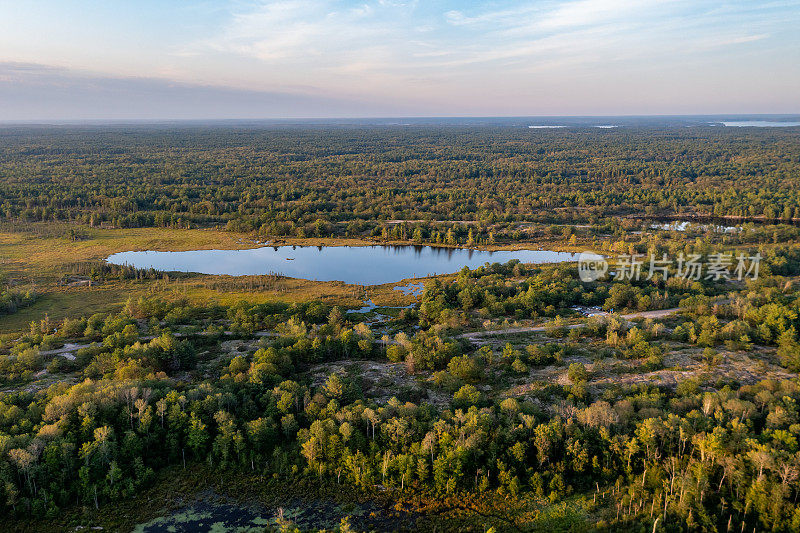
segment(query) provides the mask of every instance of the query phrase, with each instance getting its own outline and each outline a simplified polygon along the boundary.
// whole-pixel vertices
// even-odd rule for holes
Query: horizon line
[[[486,120],[537,119],[603,119],[607,118],[626,119],[649,118],[654,119],[711,118],[760,117],[791,118],[800,118],[800,112],[774,113],[760,113],[734,112],[732,113],[713,113],[671,114],[667,113],[645,114],[622,114],[538,115],[397,115],[341,116],[323,117],[319,116],[303,117],[265,117],[243,118],[239,117],[223,118],[208,118],[204,117],[190,118],[81,118],[59,119],[0,119],[0,126],[31,125],[122,125],[129,124],[142,125],[153,124],[251,122],[309,122],[399,120],[450,120],[463,119]]]

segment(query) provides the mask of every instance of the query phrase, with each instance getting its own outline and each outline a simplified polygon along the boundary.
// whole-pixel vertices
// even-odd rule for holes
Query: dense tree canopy
[[[584,222],[612,215],[673,215],[682,213],[782,220],[800,218],[800,142],[793,128],[742,130],[735,128],[652,128],[608,130],[586,129],[547,131],[510,128],[284,127],[265,128],[199,127],[163,128],[5,128],[0,131],[0,217],[17,220],[78,220],[92,225],[109,224],[118,227],[223,225],[235,231],[257,231],[266,236],[372,235],[433,242],[468,242],[468,228],[431,222],[468,221],[475,223],[473,239],[488,243],[490,225],[526,222]],[[387,221],[421,221],[398,227]]]
[[[207,283],[201,297],[188,298],[178,283],[198,277],[88,261],[53,266],[54,287],[79,298],[103,284],[132,291],[127,303],[52,320],[48,314],[0,340],[0,522],[9,528],[74,512],[83,516],[157,486],[160,473],[195,468],[231,474],[254,473],[289,484],[300,480],[368,495],[380,493],[423,516],[423,509],[466,501],[501,502],[502,514],[470,508],[472,523],[510,530],[689,531],[798,531],[800,527],[800,379],[800,230],[790,222],[800,216],[800,139],[793,128],[761,130],[700,127],[538,130],[481,127],[120,127],[7,127],[0,129],[0,220],[9,230],[34,223],[70,232],[61,241],[132,227],[218,227],[271,239],[340,236],[452,246],[484,246],[545,239],[593,249],[608,256],[640,254],[645,272],[657,257],[711,256],[724,249],[762,258],[758,278],[682,277],[674,264],[656,276],[583,282],[575,265],[490,264],[428,279],[412,305],[370,310],[347,309],[333,298],[300,297],[220,298],[235,279]],[[36,290],[10,277],[1,281],[0,316],[45,303]],[[696,224],[682,232],[664,230],[646,218],[739,216],[735,229]],[[280,277],[237,285],[249,297]]]

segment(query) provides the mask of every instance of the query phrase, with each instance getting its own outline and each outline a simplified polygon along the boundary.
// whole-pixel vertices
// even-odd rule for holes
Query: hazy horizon
[[[329,117],[263,117],[241,118],[178,118],[62,119],[0,120],[0,126],[171,126],[278,126],[282,125],[381,126],[482,126],[539,127],[592,128],[658,125],[691,126],[721,126],[723,122],[752,121],[786,122],[792,127],[800,125],[800,113],[728,113],[726,114],[654,115],[542,115],[520,116],[473,116],[463,115],[441,116],[377,116],[355,117],[351,116]]]

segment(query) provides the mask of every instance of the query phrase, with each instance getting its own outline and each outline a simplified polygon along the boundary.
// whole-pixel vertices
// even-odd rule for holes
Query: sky
[[[621,0],[454,1],[392,0],[197,0],[0,0],[0,121],[307,118],[318,117],[487,116],[800,113],[800,1]]]

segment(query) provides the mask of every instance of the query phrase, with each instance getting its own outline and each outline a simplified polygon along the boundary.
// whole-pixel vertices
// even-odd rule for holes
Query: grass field
[[[232,233],[214,230],[185,230],[166,228],[144,228],[122,229],[84,228],[80,229],[81,239],[72,241],[69,232],[72,227],[66,224],[29,224],[24,230],[22,226],[0,225],[0,246],[2,250],[2,266],[9,276],[26,278],[37,281],[45,280],[61,274],[63,265],[81,261],[101,260],[113,253],[129,250],[178,250],[207,249],[215,247],[232,249],[253,247],[254,243]]]
[[[81,240],[71,241],[70,226],[65,224],[42,223],[23,226],[0,225],[0,269],[10,283],[34,288],[41,296],[34,304],[11,315],[0,316],[0,334],[14,334],[28,328],[28,324],[48,316],[54,320],[116,310],[129,298],[145,295],[156,295],[166,298],[185,298],[194,303],[214,303],[229,305],[243,300],[254,303],[273,301],[300,302],[315,300],[334,305],[357,307],[368,297],[378,306],[403,306],[411,303],[413,298],[393,289],[396,283],[364,288],[339,282],[320,282],[290,278],[273,279],[265,284],[262,276],[221,276],[191,275],[165,280],[113,280],[87,287],[60,286],[57,281],[69,272],[69,265],[81,262],[102,260],[116,252],[132,250],[156,250],[173,251],[216,248],[225,249],[251,248],[258,245],[254,239],[218,230],[187,230],[163,228],[127,229],[83,228]],[[375,243],[354,239],[295,239],[285,244],[308,245],[362,245]]]

